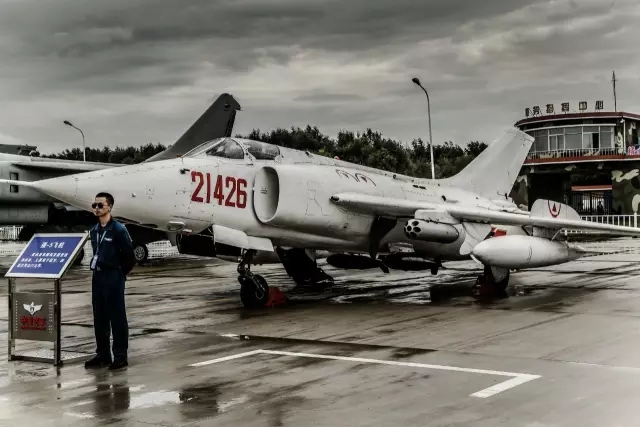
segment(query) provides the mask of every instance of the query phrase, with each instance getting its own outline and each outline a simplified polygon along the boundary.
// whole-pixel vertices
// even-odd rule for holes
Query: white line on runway
[[[261,350],[255,350],[249,352],[228,356],[216,359],[205,361],[189,365],[193,367],[203,366],[207,365],[226,361],[236,359],[253,355],[258,354],[262,352]]]
[[[197,367],[250,356],[257,354],[264,354],[325,359],[388,365],[444,370],[462,372],[493,375],[513,377],[508,380],[471,394],[472,397],[485,398],[492,396],[501,392],[541,377],[540,375],[527,374],[510,372],[458,367],[443,365],[438,365],[409,362],[391,361],[385,360],[351,357],[314,354],[260,349],[252,351],[224,357],[196,363],[188,365],[191,367]]]

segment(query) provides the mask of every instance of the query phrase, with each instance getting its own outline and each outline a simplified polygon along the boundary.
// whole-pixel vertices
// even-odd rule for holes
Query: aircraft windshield
[[[184,157],[197,157],[203,155],[219,157],[230,159],[244,159],[245,154],[245,150],[258,160],[274,160],[281,155],[281,151],[279,147],[275,145],[257,141],[242,139],[227,138],[218,138],[202,144],[184,155]]]
[[[229,159],[244,159],[244,152],[241,146],[234,140],[229,138],[226,138],[218,144],[214,145],[213,147],[206,151],[206,154],[210,156],[221,157]]]
[[[221,143],[225,138],[217,138],[210,141],[204,143],[185,153],[183,157],[194,157],[199,155],[205,152],[211,148]]]
[[[278,146],[262,142],[255,141],[249,140],[242,140],[243,145],[245,146],[248,152],[252,155],[258,160],[273,160],[280,155],[280,150]]]

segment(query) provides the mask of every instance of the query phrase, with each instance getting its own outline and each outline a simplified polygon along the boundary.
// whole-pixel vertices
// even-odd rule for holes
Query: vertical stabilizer
[[[492,143],[460,172],[452,177],[440,180],[444,184],[474,192],[491,199],[507,197],[512,189],[532,144],[535,139],[516,128],[509,128],[502,137]]]
[[[537,199],[533,204],[529,214],[533,217],[550,218],[561,220],[571,220],[580,221],[581,219],[580,215],[571,207],[565,204],[550,200],[544,199]]]
[[[221,137],[230,137],[232,132],[235,120],[236,112],[241,109],[240,105],[231,94],[225,93],[218,97],[215,101],[174,144],[164,151],[146,160],[146,162],[162,160],[175,158],[182,155],[205,142]]]

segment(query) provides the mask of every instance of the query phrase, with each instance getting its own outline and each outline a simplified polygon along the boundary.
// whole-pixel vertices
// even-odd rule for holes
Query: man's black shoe
[[[116,359],[113,363],[111,363],[108,369],[111,370],[115,370],[123,368],[128,366],[128,364],[127,360],[125,360],[119,359],[121,360]]]
[[[90,368],[103,368],[109,366],[111,363],[111,361],[105,361],[97,356],[85,362],[85,368],[89,369]]]

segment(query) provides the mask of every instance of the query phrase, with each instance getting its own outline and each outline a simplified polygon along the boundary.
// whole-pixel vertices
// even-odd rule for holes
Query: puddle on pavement
[[[150,408],[158,406],[162,406],[168,404],[175,404],[183,402],[180,393],[169,391],[154,391],[130,398],[129,409],[135,409]]]
[[[163,407],[169,405],[179,405],[181,414],[189,418],[199,418],[209,416],[216,413],[223,413],[238,405],[248,402],[250,399],[248,395],[243,394],[235,396],[223,397],[220,391],[220,385],[204,385],[185,388],[179,391],[167,390],[160,390],[139,393],[144,389],[144,386],[129,387],[125,385],[98,384],[92,397],[86,398],[68,406],[67,413],[85,418],[117,416],[131,410],[143,410]]]

